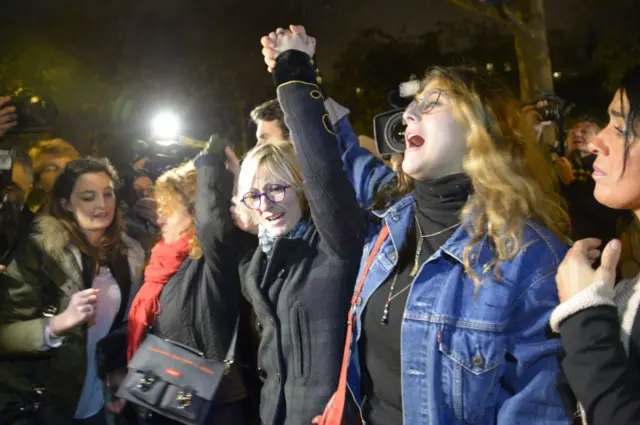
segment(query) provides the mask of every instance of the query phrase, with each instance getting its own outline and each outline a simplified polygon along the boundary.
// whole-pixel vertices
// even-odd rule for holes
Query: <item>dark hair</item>
[[[33,165],[31,157],[27,153],[22,151],[16,152],[15,163],[21,165],[24,170],[28,175],[30,180],[30,183],[33,184],[34,175],[33,174]]]
[[[272,99],[258,106],[251,111],[250,116],[253,122],[257,125],[261,121],[276,121],[278,126],[282,132],[283,136],[287,141],[290,137],[289,130],[284,122],[284,115],[278,100],[276,99]]]
[[[620,105],[622,115],[627,117],[625,124],[625,146],[623,172],[626,170],[626,166],[630,145],[633,140],[640,136],[636,130],[636,126],[637,122],[640,118],[640,66],[636,66],[625,74],[621,81],[619,86],[620,92]],[[623,99],[625,94],[629,102],[629,111],[625,114]]]
[[[112,260],[118,254],[122,253],[125,249],[121,234],[121,226],[117,211],[112,222],[106,230],[102,238],[99,251],[88,244],[72,213],[63,207],[63,200],[69,201],[74,188],[81,175],[92,173],[106,173],[114,184],[114,189],[118,186],[119,182],[117,173],[107,158],[100,158],[86,157],[70,162],[57,177],[53,186],[49,202],[50,215],[59,220],[66,229],[70,232],[72,241],[82,252],[99,260],[104,263]]]

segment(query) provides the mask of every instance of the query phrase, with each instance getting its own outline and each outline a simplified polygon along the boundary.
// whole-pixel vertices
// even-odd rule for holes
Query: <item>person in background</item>
[[[8,95],[0,98],[0,137],[4,136],[7,132],[17,124],[17,119],[16,110],[14,106],[7,106],[11,99]]]
[[[277,99],[272,99],[258,106],[251,111],[250,116],[253,122],[256,126],[256,139],[258,145],[262,144],[269,140],[290,140],[289,135],[289,131],[284,122],[284,117],[280,106]]]
[[[64,140],[57,138],[58,139],[45,140],[41,141],[31,148],[28,153],[32,159],[34,174],[34,187],[42,190],[46,193],[50,193],[57,176],[68,163],[80,157],[79,152],[70,144]]]
[[[572,225],[571,238],[575,240],[591,237],[599,238],[605,243],[618,236],[617,231],[618,221],[627,216],[626,212],[621,211],[610,208],[598,202],[593,195],[595,182],[592,176],[595,157],[589,149],[589,145],[601,129],[595,121],[587,119],[581,119],[571,126],[567,135],[565,156],[554,158],[554,167],[561,184],[561,190],[567,202]]]
[[[85,158],[72,161],[62,170],[50,191],[49,215],[38,216],[34,224],[34,233],[23,237],[12,260],[0,280],[0,418],[2,423],[15,423],[60,424],[105,424],[103,382],[98,378],[96,346],[101,339],[123,326],[131,296],[139,286],[144,255],[140,246],[123,232],[116,213],[115,187],[117,183],[117,173],[106,159]],[[35,404],[41,404],[37,411],[32,410]]]
[[[147,255],[150,255],[151,250],[157,241],[158,231],[157,203],[154,197],[154,183],[151,174],[144,169],[132,169],[129,174],[125,179],[125,183],[122,188],[122,198],[121,207],[123,216],[129,235],[135,239],[141,244]]]
[[[640,318],[640,274],[616,284],[616,268],[622,249],[619,239],[604,245],[601,240],[590,238],[576,242],[560,266],[556,278],[558,294],[562,304],[555,309],[550,319],[551,329],[560,333],[566,356],[562,363],[565,376],[579,403],[575,409],[586,425],[628,425],[640,423]],[[589,149],[596,157],[594,163],[595,199],[608,207],[629,211],[640,218],[640,83],[640,67],[635,67],[623,77],[609,107],[609,123],[599,134],[590,140]],[[597,271],[591,266],[599,256],[602,248],[601,262]]]
[[[28,154],[19,151],[16,155],[15,162],[12,169],[12,180],[15,185],[21,189],[26,199],[28,197],[33,187],[33,183],[34,179],[32,161]]]
[[[420,92],[404,113],[406,148],[401,168],[414,182],[414,191],[378,190],[385,174],[394,174],[384,163],[356,144],[341,155],[335,134],[325,124],[324,96],[311,59],[316,49],[302,27],[291,26],[289,31],[280,29],[262,38],[264,60],[274,73],[278,94],[305,179],[318,179],[322,187],[335,189],[338,175],[346,168],[357,191],[339,186],[330,196],[341,197],[334,205],[350,205],[356,201],[373,211],[366,216],[367,236],[361,265],[370,264],[368,275],[362,267],[363,287],[355,293],[349,322],[353,325],[352,344],[344,349],[348,359],[349,398],[355,401],[368,424],[569,424],[555,388],[555,376],[559,369],[555,356],[561,343],[546,336],[548,317],[557,303],[553,278],[566,249],[560,239],[568,232],[568,218],[555,187],[555,177],[513,95],[493,79],[466,68],[433,68],[427,72]],[[341,214],[339,220],[354,223],[363,217],[364,207],[359,214]],[[377,254],[369,258],[376,240],[383,241]],[[336,404],[328,404],[328,414]]]

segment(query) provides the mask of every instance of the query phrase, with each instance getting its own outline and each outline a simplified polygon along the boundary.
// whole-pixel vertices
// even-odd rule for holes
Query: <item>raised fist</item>
[[[280,28],[266,36],[262,37],[261,42],[263,48],[262,53],[269,72],[272,72],[275,66],[277,56],[282,53],[289,50],[297,50],[305,53],[312,58],[315,54],[316,42],[315,38],[308,36],[304,27],[300,26],[290,25],[289,30]]]

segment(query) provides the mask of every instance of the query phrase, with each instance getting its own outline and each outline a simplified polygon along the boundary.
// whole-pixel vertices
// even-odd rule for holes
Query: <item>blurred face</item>
[[[609,107],[609,123],[597,136],[592,139],[589,146],[592,153],[597,155],[594,165],[593,177],[595,181],[594,195],[597,201],[611,208],[631,210],[640,213],[640,153],[640,145],[630,129],[626,125],[626,119],[629,109],[629,103],[627,97],[618,91]],[[629,135],[628,155],[624,173],[625,134]]]
[[[188,231],[192,227],[193,220],[186,207],[180,202],[175,201],[169,208],[160,208],[158,212],[159,217],[158,222],[163,238],[166,243],[172,243],[178,240],[184,232]]]
[[[138,199],[147,198],[152,194],[153,182],[150,178],[146,176],[136,178],[133,182],[133,188],[138,198]]]
[[[66,165],[74,159],[70,157],[63,157],[52,155],[45,155],[42,160],[43,166],[39,177],[38,186],[48,193],[50,192],[58,175]]]
[[[251,189],[243,196],[242,200],[245,206],[253,210],[257,213],[259,220],[259,224],[263,226],[271,236],[277,237],[281,237],[287,234],[298,222],[302,216],[302,212],[299,200],[294,190],[286,183],[282,181],[257,181]]]
[[[598,126],[594,123],[587,121],[575,123],[568,132],[567,143],[567,155],[577,151],[583,157],[590,155],[589,144],[591,141],[597,134],[599,130]]]
[[[116,202],[112,179],[105,173],[88,173],[80,176],[77,180],[69,199],[62,201],[62,206],[72,213],[80,228],[85,231],[104,231],[113,221],[115,214]]]
[[[275,139],[276,140],[283,140],[283,135],[282,131],[279,126],[277,121],[266,121],[260,120],[257,124],[256,139],[257,137],[257,144],[260,145],[264,143],[269,140]]]
[[[403,171],[414,179],[422,181],[432,180],[449,175],[463,172],[462,163],[466,148],[466,130],[453,118],[452,102],[449,96],[438,81],[433,81],[421,92],[406,110],[403,117],[407,125],[405,136],[406,149],[402,166]]]

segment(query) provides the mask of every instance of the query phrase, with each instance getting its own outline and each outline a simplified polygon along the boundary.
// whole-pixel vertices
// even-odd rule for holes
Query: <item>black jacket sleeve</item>
[[[358,203],[355,192],[344,170],[338,147],[338,142],[324,105],[324,97],[321,87],[317,84],[315,70],[308,55],[297,50],[291,50],[278,55],[274,76],[277,86],[278,99],[283,110],[286,124],[289,129],[304,180],[304,191],[310,206],[312,218],[321,236],[322,242],[334,256],[343,259],[351,259],[354,252],[361,251],[366,223],[364,212]]]
[[[222,262],[229,258],[230,249],[240,256],[244,253],[237,252],[250,244],[242,243],[249,236],[235,226],[230,214],[230,209],[234,183],[234,175],[226,169],[224,154],[221,152],[216,154],[204,154],[198,157],[195,162],[197,180],[196,187],[195,214],[195,223],[196,233],[207,265],[215,270],[220,270]]]
[[[640,371],[636,362],[630,362],[620,338],[620,324],[616,307],[610,306],[600,306],[583,310],[569,317],[560,324],[560,331],[566,355],[562,363],[562,367],[572,389],[584,409],[588,425],[627,425],[640,423]]]

